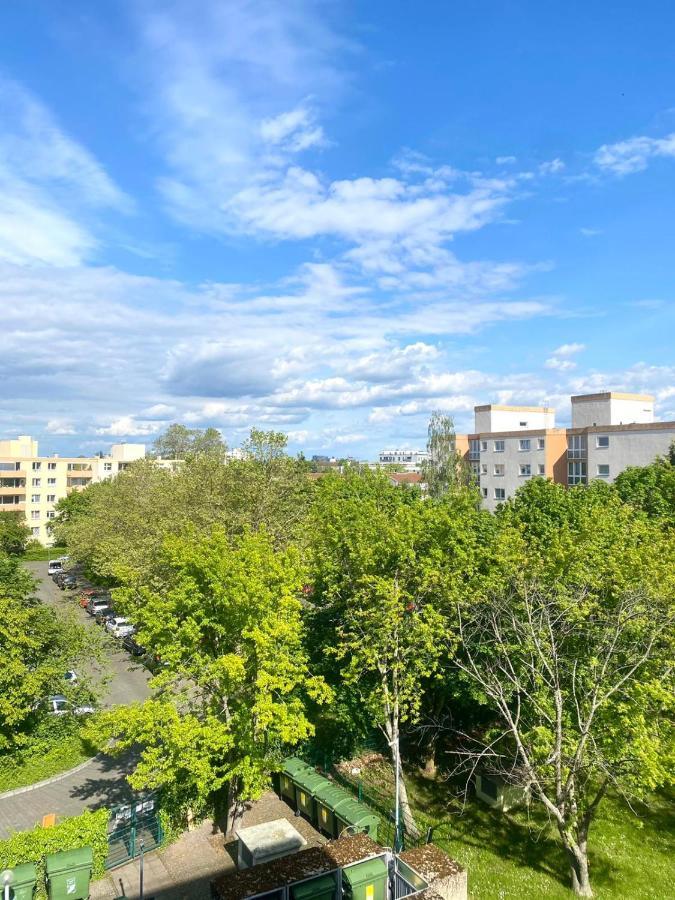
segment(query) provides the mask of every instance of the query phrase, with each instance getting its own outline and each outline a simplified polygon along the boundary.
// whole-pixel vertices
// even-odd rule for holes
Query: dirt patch
[[[430,883],[458,874],[464,869],[437,847],[432,844],[428,844],[405,851],[400,854],[400,858],[422,876],[424,880]]]

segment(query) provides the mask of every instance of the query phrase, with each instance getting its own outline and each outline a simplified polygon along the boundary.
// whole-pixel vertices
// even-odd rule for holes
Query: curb
[[[98,758],[95,756],[67,771],[38,782],[11,790],[7,792],[0,794],[0,801],[56,783],[82,770],[92,764]]]

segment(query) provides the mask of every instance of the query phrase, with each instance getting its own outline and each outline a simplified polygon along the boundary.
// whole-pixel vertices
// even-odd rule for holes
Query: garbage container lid
[[[342,874],[344,879],[353,887],[382,877],[387,875],[387,866],[384,860],[380,857],[366,861],[344,868]]]
[[[28,885],[35,882],[37,877],[35,864],[31,863],[27,863],[16,866],[10,870],[12,877],[10,883],[10,887],[18,887]]]
[[[92,867],[93,863],[93,850],[89,846],[68,851],[63,851],[46,856],[45,862],[47,875],[54,875],[69,870],[74,870],[85,867]]]
[[[353,799],[342,787],[331,782],[327,781],[325,785],[318,787],[314,792],[315,797],[323,804],[332,808],[340,802]]]
[[[293,776],[297,772],[311,767],[304,761],[295,757],[289,757],[283,762],[282,773]]]
[[[310,769],[305,771],[297,772],[293,777],[297,787],[313,795],[316,789],[324,786],[327,781],[323,776]]]
[[[292,886],[291,890],[294,900],[303,900],[332,892],[335,890],[335,879],[333,874],[328,874]]]
[[[367,819],[377,818],[367,807],[353,799],[349,804],[340,804],[336,811],[337,817],[348,824],[355,825]]]

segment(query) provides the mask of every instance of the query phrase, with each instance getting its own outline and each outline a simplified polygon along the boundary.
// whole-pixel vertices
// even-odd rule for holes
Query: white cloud
[[[581,352],[586,349],[585,345],[581,343],[568,343],[560,346],[551,353],[556,356],[570,356]]]
[[[555,159],[541,163],[538,168],[540,174],[545,175],[551,175],[559,173],[565,169],[565,164],[560,158],[555,158]]]
[[[601,235],[603,233],[601,229],[586,227],[580,227],[579,231],[583,236],[588,237],[593,237]]]
[[[570,371],[577,367],[574,361],[567,359],[563,359],[554,356],[545,360],[544,364],[546,368],[561,371]]]
[[[546,368],[562,372],[570,371],[576,368],[576,362],[569,358],[581,352],[585,349],[585,345],[580,343],[568,343],[560,346],[552,351],[551,357],[545,360],[544,364]]]
[[[510,165],[515,164],[517,160],[515,156],[511,155],[507,155],[505,156],[498,156],[495,161],[497,165]]]
[[[47,422],[45,430],[47,433],[57,435],[74,435],[76,432],[74,425],[69,421],[65,419],[52,419]]]
[[[612,144],[604,144],[596,151],[594,159],[597,166],[616,175],[621,176],[638,172],[646,169],[650,160],[656,157],[675,157],[675,132],[663,138],[653,138],[645,136],[638,136]]]
[[[283,145],[293,152],[300,152],[313,146],[321,146],[326,142],[322,127],[317,125],[311,112],[304,107],[300,106],[292,110],[280,114],[272,118],[264,119],[260,125],[260,132],[263,140],[274,145]]]
[[[113,420],[109,425],[95,429],[97,435],[107,435],[119,437],[140,436],[145,436],[157,433],[161,427],[155,422],[144,422],[137,420],[131,415],[127,415]]]

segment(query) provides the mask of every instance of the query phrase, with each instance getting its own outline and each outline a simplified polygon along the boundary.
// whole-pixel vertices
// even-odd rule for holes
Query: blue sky
[[[655,393],[659,418],[675,420],[675,65],[675,7],[666,1],[546,4],[529,0],[457,2],[192,2],[28,0],[0,9],[0,438],[31,432],[45,451],[90,452],[122,439],[150,442],[171,421],[219,428],[234,447],[253,425],[287,431],[293,449],[371,457],[384,445],[423,445],[429,413],[439,408],[453,415],[458,431],[471,430],[474,403],[554,404],[561,425],[569,419],[569,394],[609,389]]]

